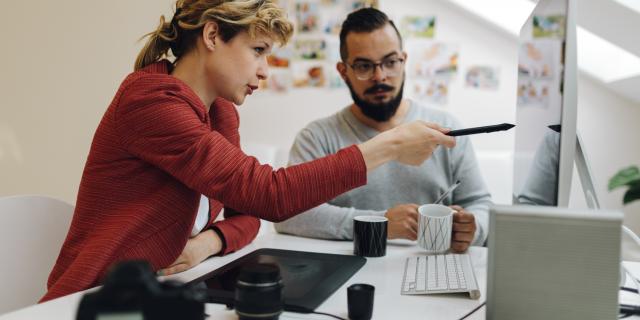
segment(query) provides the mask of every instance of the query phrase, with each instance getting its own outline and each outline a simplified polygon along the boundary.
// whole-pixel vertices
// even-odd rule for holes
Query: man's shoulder
[[[342,109],[328,116],[321,118],[315,120],[307,124],[300,132],[308,132],[313,134],[317,134],[324,133],[322,134],[331,133],[337,133],[337,128],[339,127],[342,120],[342,114],[345,109]]]
[[[414,110],[416,119],[414,120],[421,120],[425,121],[434,122],[444,125],[448,125],[460,123],[459,122],[456,117],[449,112],[448,111],[429,106],[422,103],[411,100],[412,108],[416,109]]]

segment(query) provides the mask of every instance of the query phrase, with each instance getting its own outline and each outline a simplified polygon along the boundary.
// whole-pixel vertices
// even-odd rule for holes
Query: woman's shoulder
[[[202,103],[197,95],[185,83],[169,74],[170,62],[163,60],[131,73],[123,80],[116,96],[119,105],[134,103],[139,104],[146,101],[154,104],[158,104],[164,102],[180,102],[187,103],[198,108],[203,108]]]

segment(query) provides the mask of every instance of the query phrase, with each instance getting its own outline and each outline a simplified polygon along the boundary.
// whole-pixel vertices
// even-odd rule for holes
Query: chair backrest
[[[46,282],[49,274],[56,260],[69,228],[75,206],[59,200],[43,196],[11,196],[0,198],[0,256],[2,260],[0,267],[0,314],[35,304],[46,292]]]

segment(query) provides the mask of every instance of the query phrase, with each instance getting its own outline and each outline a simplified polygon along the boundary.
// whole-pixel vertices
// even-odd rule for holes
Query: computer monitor
[[[568,206],[576,147],[577,98],[577,82],[575,0],[540,0],[521,30],[519,39],[518,86],[514,162],[514,204],[561,206]]]

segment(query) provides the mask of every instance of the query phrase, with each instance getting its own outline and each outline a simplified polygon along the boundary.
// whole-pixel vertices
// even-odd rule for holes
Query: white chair
[[[74,206],[59,200],[43,196],[11,196],[0,198],[0,256],[3,260],[0,264],[0,314],[35,304],[46,292],[46,284],[48,276],[56,260],[68,231],[73,214]]]
[[[513,166],[513,156],[511,151],[477,151],[476,154],[479,167],[489,190],[491,192],[493,202],[497,204],[512,204],[513,182],[513,173],[510,168]]]

